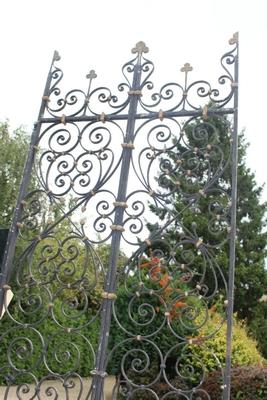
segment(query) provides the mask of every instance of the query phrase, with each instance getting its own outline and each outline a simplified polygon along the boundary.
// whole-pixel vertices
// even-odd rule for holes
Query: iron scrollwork
[[[209,352],[214,368],[223,369],[219,359],[205,343],[221,329],[227,317],[228,303],[228,284],[219,260],[220,249],[228,242],[231,234],[231,194],[221,178],[231,170],[233,128],[226,115],[234,113],[233,102],[237,87],[234,74],[237,67],[237,36],[229,42],[234,47],[221,58],[222,74],[218,80],[218,87],[213,87],[208,81],[200,80],[190,83],[191,65],[187,63],[181,68],[185,83],[167,82],[157,92],[151,79],[154,69],[153,63],[144,56],[149,50],[142,41],[132,51],[135,57],[123,66],[122,71],[125,81],[119,84],[116,93],[105,87],[92,88],[96,77],[94,69],[87,76],[89,82],[87,91],[75,89],[63,94],[60,85],[64,74],[56,64],[61,57],[55,53],[42,103],[38,135],[31,150],[35,155],[31,170],[38,183],[37,188],[24,194],[20,204],[21,211],[18,215],[16,262],[11,281],[15,295],[12,305],[6,309],[4,323],[9,328],[0,334],[1,353],[5,355],[0,370],[6,381],[5,399],[16,384],[16,399],[58,399],[58,381],[67,400],[76,389],[77,398],[103,399],[103,380],[115,361],[117,378],[112,394],[113,399],[211,399],[204,385],[207,368],[200,356],[202,351]],[[83,357],[93,373],[93,382],[91,388],[82,377],[91,371],[81,369]],[[205,328],[213,318],[214,304],[220,308],[219,318],[208,333]],[[115,344],[106,340],[115,330],[121,332]],[[123,265],[118,268],[121,241],[121,250],[132,256],[123,256]],[[201,226],[203,213],[207,216],[207,226]],[[97,329],[100,337],[99,344],[93,335]],[[216,121],[223,127],[223,138]],[[126,302],[121,314],[121,301]]]

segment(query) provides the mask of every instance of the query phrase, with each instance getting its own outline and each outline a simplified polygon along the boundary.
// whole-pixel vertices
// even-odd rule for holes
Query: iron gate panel
[[[4,256],[1,277],[1,306],[4,310],[3,326],[9,326],[1,337],[1,352],[6,356],[0,370],[7,383],[5,399],[9,398],[12,385],[18,384],[16,395],[18,399],[59,398],[58,388],[52,383],[44,390],[44,383],[54,378],[61,382],[65,399],[104,399],[103,383],[108,371],[116,374],[112,398],[143,399],[210,399],[205,387],[206,371],[200,356],[207,340],[227,323],[227,343],[226,368],[222,367],[217,356],[210,349],[210,357],[215,368],[221,369],[222,378],[221,397],[230,399],[231,340],[234,284],[237,141],[238,38],[236,33],[229,43],[233,46],[221,59],[223,73],[218,80],[219,90],[203,80],[190,82],[191,65],[187,63],[181,68],[185,83],[167,83],[157,93],[150,78],[154,70],[154,64],[144,56],[149,49],[140,41],[133,50],[134,58],[123,66],[124,82],[119,85],[117,94],[104,87],[93,89],[95,71],[91,70],[87,76],[89,83],[87,92],[72,90],[63,96],[59,85],[63,75],[57,64],[60,58],[56,51],[49,72],[38,119],[34,129],[17,204]],[[229,271],[223,270],[220,258],[221,247],[229,244]],[[220,318],[211,333],[205,334],[205,326],[212,321],[215,305],[220,308]],[[5,294],[12,287],[14,294],[13,302],[7,307]],[[31,190],[31,175],[38,179],[38,186]],[[224,175],[231,176],[232,186],[224,184]],[[90,371],[93,383],[81,378]],[[203,215],[208,219],[205,227],[201,226]]]

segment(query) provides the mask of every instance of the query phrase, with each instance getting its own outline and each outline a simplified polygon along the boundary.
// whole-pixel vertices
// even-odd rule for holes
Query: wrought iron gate
[[[4,256],[1,277],[1,307],[6,312],[2,320],[1,343],[2,361],[0,371],[6,382],[5,399],[9,399],[13,385],[18,385],[16,395],[18,399],[61,398],[55,380],[43,389],[46,381],[55,379],[60,382],[66,399],[104,399],[103,385],[107,373],[115,375],[112,399],[210,399],[205,383],[207,367],[205,362],[208,352],[209,364],[222,373],[221,397],[230,399],[231,343],[235,255],[237,167],[237,135],[238,39],[236,33],[229,42],[232,47],[221,59],[222,73],[215,88],[205,80],[190,82],[191,66],[186,63],[181,69],[185,83],[166,83],[157,93],[150,79],[154,69],[153,63],[144,57],[149,49],[140,41],[132,51],[134,58],[122,67],[125,81],[118,86],[118,96],[105,87],[92,88],[96,73],[92,70],[88,75],[88,91],[72,90],[63,96],[59,85],[63,74],[56,64],[61,57],[55,52],[45,88],[38,119],[34,127],[18,200]],[[209,339],[223,328],[227,319],[227,349],[225,369],[212,350]],[[10,288],[15,294],[9,308],[6,301]],[[226,247],[230,251],[227,263],[221,256]],[[82,378],[91,372],[92,382]]]

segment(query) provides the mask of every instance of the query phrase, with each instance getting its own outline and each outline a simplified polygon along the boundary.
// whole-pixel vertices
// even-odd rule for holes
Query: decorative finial
[[[133,54],[138,53],[140,56],[143,53],[148,53],[149,49],[143,41],[139,41],[136,45],[137,46],[133,48],[132,51]]]
[[[185,73],[185,77],[184,92],[184,97],[185,95],[184,99],[187,95],[187,80],[188,72],[190,72],[194,69],[193,68],[190,64],[191,63],[185,63],[183,67],[180,70],[180,71]]]
[[[191,63],[185,63],[183,67],[181,68],[181,72],[185,72],[187,73],[193,70],[193,67],[189,64]]]
[[[229,40],[229,44],[231,45],[238,44],[238,37],[239,35],[237,31],[236,33],[234,33],[232,38]]]
[[[53,62],[58,61],[61,59],[61,58],[58,51],[56,49],[54,52],[53,58]]]
[[[91,88],[92,80],[96,78],[97,77],[97,73],[96,75],[95,70],[91,69],[93,70],[90,70],[88,74],[86,76],[87,79],[89,79],[89,83],[86,97],[85,102],[88,106],[89,102],[89,97]],[[86,109],[85,110],[86,112]]]
[[[86,75],[86,78],[91,80],[97,77],[97,73],[96,75],[95,70],[90,70],[89,74]]]

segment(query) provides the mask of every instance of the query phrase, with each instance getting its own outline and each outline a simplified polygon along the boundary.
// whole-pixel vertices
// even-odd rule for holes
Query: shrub
[[[156,290],[152,294],[147,290],[138,289],[138,282],[134,276],[128,279],[127,284],[130,289],[129,291],[121,284],[117,291],[117,298],[114,306],[115,312],[119,322],[123,328],[119,327],[114,317],[112,320],[109,341],[109,350],[116,349],[112,354],[111,361],[108,366],[108,372],[112,374],[119,375],[121,370],[121,361],[128,350],[135,344],[131,341],[126,340],[132,338],[138,335],[146,337],[150,340],[159,348],[163,355],[173,346],[177,344],[178,339],[171,331],[166,322],[162,325],[165,317],[164,313],[165,309],[162,303],[163,293],[157,294],[157,282],[150,286]],[[184,304],[180,301],[174,301],[171,310],[171,315],[173,316],[172,327],[176,334],[182,337],[186,336],[186,328],[179,324],[179,318],[175,319],[175,312]],[[147,345],[146,351],[152,364],[158,361],[158,355],[156,347]],[[135,288],[137,288],[140,297],[135,296]],[[193,322],[189,321],[188,325],[191,324],[193,328]]]
[[[232,369],[231,390],[231,400],[262,400],[267,398],[267,367],[257,366],[244,366],[240,367],[236,367]],[[213,371],[208,374],[203,386],[203,387],[209,394],[212,400],[221,399],[221,391],[220,387],[221,383],[221,375],[219,371]]]
[[[258,343],[258,348],[264,357],[267,358],[267,333],[266,335],[267,329],[267,301],[263,301],[258,303],[256,307],[253,308],[251,312],[252,316],[250,321],[249,324],[249,329],[253,336],[254,336]]]
[[[212,400],[218,400],[222,398],[222,369],[225,365],[226,343],[226,322],[215,336],[202,342],[200,337],[207,336],[213,332],[221,320],[219,313],[214,312],[212,317],[198,333],[193,339],[198,341],[193,345],[179,343],[179,339],[175,338],[165,325],[156,336],[150,339],[162,350],[164,356],[169,349],[173,348],[167,359],[166,368],[166,376],[173,387],[187,391],[197,386],[201,382],[204,368],[207,381],[201,388],[207,391]],[[125,342],[120,345],[112,356],[109,372],[114,373],[124,379],[120,369],[123,356],[127,353],[128,363],[124,362],[124,370],[129,382],[139,385],[149,385],[150,389],[140,389],[131,395],[132,400],[148,400],[154,398],[150,391],[154,391],[159,397],[170,392],[171,388],[162,375],[157,379],[160,369],[160,360],[155,349],[142,341],[134,347],[134,342]],[[244,376],[250,369],[255,372],[256,382],[250,392],[260,396],[262,392],[263,379],[260,370],[264,360],[257,349],[257,342],[248,335],[245,323],[238,321],[235,317],[232,346],[232,364],[237,371],[244,371]],[[111,341],[118,344],[126,337],[114,323],[111,332]],[[135,390],[123,382],[119,398],[125,398],[124,390]],[[122,302],[121,306],[128,304],[123,291],[117,299]],[[141,351],[145,351],[149,358],[149,366],[145,368],[146,363],[142,356]],[[242,396],[237,382],[233,390],[234,396]],[[179,358],[179,377],[174,367]],[[140,363],[133,368],[132,361],[138,359]],[[245,397],[231,397],[231,399],[248,399]],[[254,397],[259,400],[264,397]],[[176,400],[175,393],[172,397]],[[237,379],[235,374],[233,380]]]
[[[264,359],[259,352],[257,348],[257,344],[256,340],[249,336],[247,330],[245,323],[242,321],[238,321],[234,316],[234,322],[232,342],[232,366],[245,366],[258,364],[264,362]],[[216,369],[217,365],[215,358],[210,356],[211,353],[215,353],[223,367],[225,363],[226,345],[226,334],[227,326],[225,322],[224,324],[215,336],[205,341],[203,346],[196,345],[192,347],[192,352],[200,358],[208,371]],[[218,313],[214,313],[213,316],[200,332],[200,336],[207,336],[212,332],[214,332],[214,327],[218,326],[218,322],[221,318]]]

